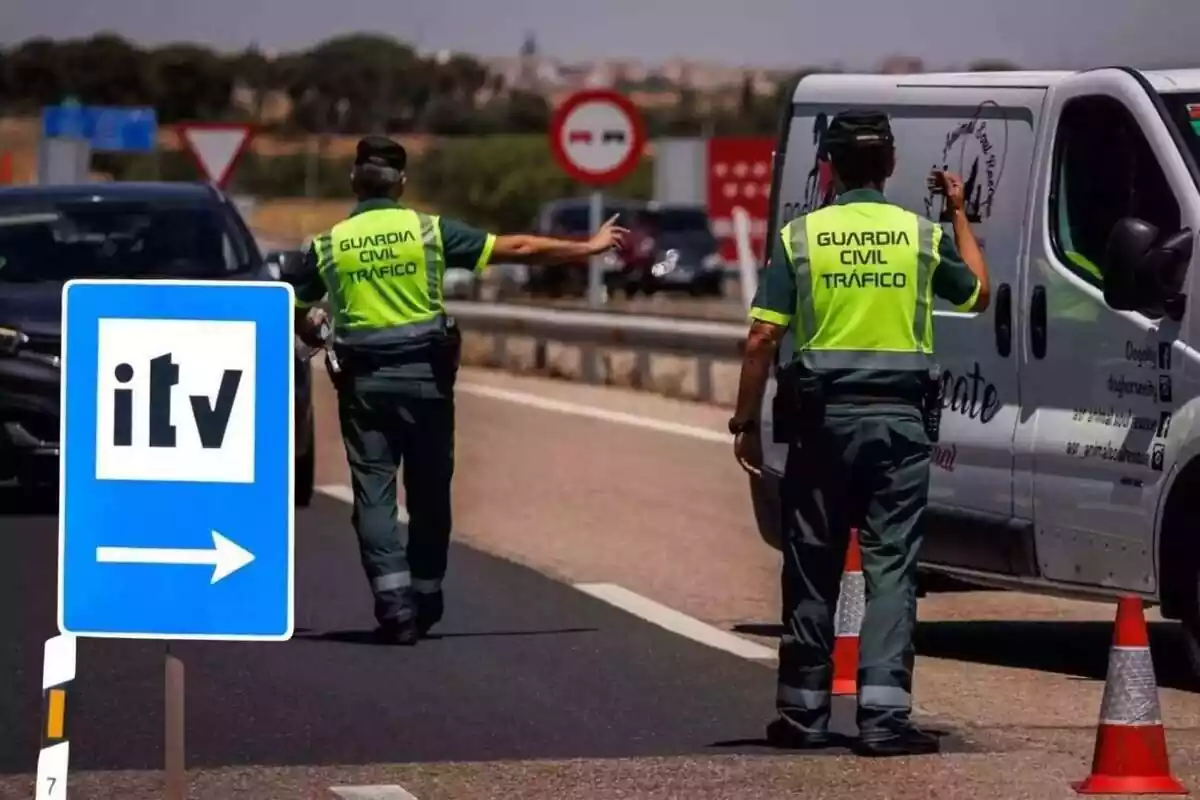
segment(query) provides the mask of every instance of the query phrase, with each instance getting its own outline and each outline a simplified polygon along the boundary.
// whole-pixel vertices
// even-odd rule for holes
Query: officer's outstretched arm
[[[492,249],[492,261],[504,260],[532,264],[557,264],[574,262],[594,256],[621,245],[629,230],[615,225],[616,215],[587,241],[563,239],[525,234],[498,236]]]

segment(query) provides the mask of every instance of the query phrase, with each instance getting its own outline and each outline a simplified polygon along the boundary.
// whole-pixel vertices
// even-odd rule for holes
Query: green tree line
[[[154,106],[163,125],[185,120],[251,121],[294,133],[354,133],[379,132],[466,135],[545,132],[551,112],[545,96],[505,84],[504,79],[470,56],[457,54],[442,58],[422,55],[410,45],[382,35],[362,33],[335,37],[302,51],[271,55],[253,47],[240,52],[222,53],[191,42],[143,48],[115,34],[103,33],[81,40],[30,39],[0,52],[0,115],[26,115],[71,96],[88,105]],[[741,89],[724,92],[721,104],[686,88],[678,90],[675,103],[645,112],[651,136],[773,133],[786,86],[768,97],[756,94],[748,80]],[[281,102],[286,111],[279,119],[267,106]],[[634,88],[674,92],[666,83]]]

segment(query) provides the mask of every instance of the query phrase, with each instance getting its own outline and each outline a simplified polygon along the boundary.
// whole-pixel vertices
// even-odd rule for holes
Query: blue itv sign
[[[162,639],[283,640],[293,635],[294,551],[294,356],[292,288],[279,282],[68,281],[63,294],[63,352],[58,626],[62,632],[87,637]]]

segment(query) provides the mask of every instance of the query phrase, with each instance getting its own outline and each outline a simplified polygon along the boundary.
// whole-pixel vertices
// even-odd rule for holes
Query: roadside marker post
[[[294,623],[294,293],[288,284],[275,282],[74,280],[63,289],[58,611],[58,629],[72,642],[75,637],[164,640],[167,798],[184,800],[184,664],[171,650],[171,640],[280,641],[292,638]],[[66,742],[62,742],[62,775],[65,780]]]
[[[38,760],[35,794],[35,800],[64,800],[67,796],[67,784],[70,746],[67,726],[69,687],[76,674],[76,638],[68,634],[62,634],[47,640],[44,649],[43,674],[43,722],[41,734],[41,748]]]

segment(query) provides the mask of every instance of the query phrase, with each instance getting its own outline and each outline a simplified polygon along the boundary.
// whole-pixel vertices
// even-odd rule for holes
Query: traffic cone
[[[1091,775],[1073,788],[1080,794],[1187,794],[1188,790],[1171,774],[1142,601],[1136,597],[1124,597],[1119,601],[1108,665]]]
[[[861,554],[857,529],[851,529],[835,615],[835,640],[832,657],[833,663],[833,676],[832,692],[834,696],[857,695],[857,676],[859,661],[859,635],[865,608],[865,582],[862,571]]]

